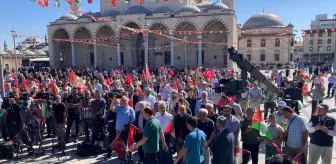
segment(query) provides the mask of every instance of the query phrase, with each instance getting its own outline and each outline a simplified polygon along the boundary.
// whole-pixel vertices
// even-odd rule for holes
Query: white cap
[[[278,106],[279,107],[285,107],[287,105],[286,102],[282,101],[279,101]]]

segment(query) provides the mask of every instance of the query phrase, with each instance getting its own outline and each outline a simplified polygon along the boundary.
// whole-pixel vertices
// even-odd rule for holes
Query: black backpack
[[[14,150],[13,145],[5,145],[1,144],[0,147],[0,159],[12,159],[14,156]]]
[[[80,157],[86,157],[95,156],[103,153],[104,152],[100,146],[96,146],[91,144],[86,144],[85,143],[77,145],[77,150],[76,155]]]

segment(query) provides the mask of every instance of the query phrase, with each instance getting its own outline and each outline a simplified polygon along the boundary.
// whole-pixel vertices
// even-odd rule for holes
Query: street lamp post
[[[14,50],[13,51],[15,59],[15,67],[17,71],[17,63],[16,48],[16,41],[15,43],[16,31],[14,30],[9,31],[11,32],[13,38]]]
[[[2,59],[2,54],[0,54],[0,88],[1,92],[0,90],[1,94],[0,92],[2,98],[4,98],[5,94],[4,87],[4,74],[3,63],[2,65],[3,62],[2,61],[3,57]]]

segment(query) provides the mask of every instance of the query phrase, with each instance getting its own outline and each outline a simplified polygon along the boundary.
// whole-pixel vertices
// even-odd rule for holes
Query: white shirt
[[[156,103],[156,98],[154,96],[150,95],[149,96],[144,98],[144,102],[145,101],[149,103],[151,108],[155,107],[154,106],[155,101]]]
[[[169,95],[171,88],[169,85],[170,84],[167,84],[165,85],[161,87],[160,86],[160,91],[162,96],[164,100],[168,100],[169,96]]]
[[[165,113],[163,116],[159,111],[157,114],[156,112],[156,118],[159,120],[162,131],[166,131],[165,130],[170,123],[172,122],[173,118],[173,117],[170,113],[166,112]]]
[[[323,84],[325,80],[323,79],[325,78],[321,77],[317,76],[319,77],[314,78],[313,83],[316,84],[318,83]]]

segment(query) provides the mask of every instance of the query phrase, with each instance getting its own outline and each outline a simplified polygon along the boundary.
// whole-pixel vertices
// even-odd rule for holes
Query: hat
[[[329,109],[329,106],[326,104],[322,103],[318,105],[317,108],[321,108],[327,110]]]
[[[279,107],[285,107],[287,105],[286,102],[282,101],[279,101],[278,106]]]
[[[206,84],[207,84],[204,80],[202,83],[203,85]]]
[[[149,92],[151,92],[151,88],[147,87],[144,89]]]
[[[179,92],[177,90],[173,89],[172,91],[171,89],[171,94],[177,94]]]

